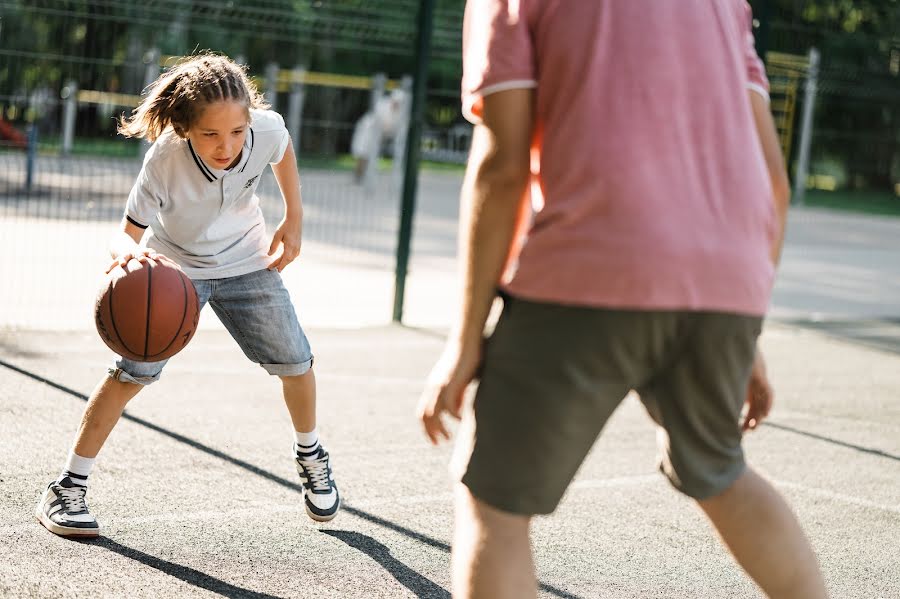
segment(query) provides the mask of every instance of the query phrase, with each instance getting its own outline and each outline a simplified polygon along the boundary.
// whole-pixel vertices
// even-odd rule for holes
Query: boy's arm
[[[140,244],[146,229],[136,225],[126,217],[121,221],[120,229],[113,234],[109,244],[109,250],[113,260],[106,271],[108,273],[118,266],[125,267],[130,260],[135,259],[142,262],[148,259],[153,260],[164,260],[171,265],[181,269],[179,265],[164,255],[157,252]]]
[[[778,265],[783,244],[790,197],[790,189],[789,182],[775,124],[770,109],[768,99],[756,91],[750,90],[749,96],[757,132],[770,178],[773,194],[773,199],[778,227],[770,253],[773,264]]]
[[[137,226],[124,217],[119,228],[112,236],[109,243],[109,250],[112,260],[106,271],[108,273],[118,266],[124,267],[131,259],[145,257],[156,256],[152,250],[140,246],[145,229]]]
[[[267,268],[271,269],[275,268],[280,272],[299,255],[301,246],[303,210],[300,188],[300,180],[293,144],[289,141],[281,161],[272,165],[272,169],[282,194],[285,207],[285,214],[273,237],[268,254],[273,255],[276,251],[280,243],[283,247],[282,253],[269,264]]]
[[[491,94],[483,99],[482,124],[476,126],[461,199],[460,222],[460,255],[463,289],[461,312],[441,358],[433,370],[419,404],[418,414],[429,437],[434,444],[442,437],[448,438],[449,434],[442,421],[443,411],[459,418],[465,389],[475,376],[481,361],[481,350],[484,327],[496,294],[497,287],[512,247],[530,175],[530,149],[533,123],[533,89],[512,89]]]
[[[145,230],[129,221],[127,218],[123,218],[120,229],[115,232],[110,241],[109,250],[112,258],[132,256],[139,246]]]

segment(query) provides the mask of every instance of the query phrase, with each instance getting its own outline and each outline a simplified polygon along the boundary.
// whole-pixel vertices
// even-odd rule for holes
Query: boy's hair
[[[247,76],[244,68],[225,56],[205,53],[184,58],[164,73],[152,84],[148,86],[149,92],[129,117],[119,117],[118,132],[127,137],[145,138],[153,143],[170,125],[178,136],[183,137],[200,116],[209,103],[221,101],[234,101],[242,103],[248,108],[269,108],[263,97]]]

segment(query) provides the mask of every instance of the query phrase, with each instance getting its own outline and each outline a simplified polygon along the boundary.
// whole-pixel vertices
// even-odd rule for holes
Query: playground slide
[[[4,119],[0,118],[0,143],[5,142],[10,142],[9,145],[23,149],[25,149],[27,145],[27,140],[25,135],[10,123]]]

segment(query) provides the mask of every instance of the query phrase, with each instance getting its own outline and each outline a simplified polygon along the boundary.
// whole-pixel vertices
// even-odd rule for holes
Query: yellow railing
[[[767,62],[766,69],[770,84],[771,109],[778,132],[783,154],[786,161],[790,159],[796,104],[800,83],[805,76],[808,68],[808,60],[806,56],[788,54],[776,52],[766,53]]]

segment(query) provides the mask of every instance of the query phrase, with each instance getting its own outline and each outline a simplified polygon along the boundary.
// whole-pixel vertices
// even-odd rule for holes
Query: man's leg
[[[463,484],[456,484],[455,526],[452,556],[452,586],[454,599],[529,599],[537,596],[537,586],[529,535],[530,517],[501,511],[491,507],[475,498]]]
[[[821,599],[827,597],[825,586],[813,551],[797,520],[785,501],[769,483],[748,467],[742,476],[723,492],[713,497],[697,502],[707,515],[738,562],[771,599]]]

